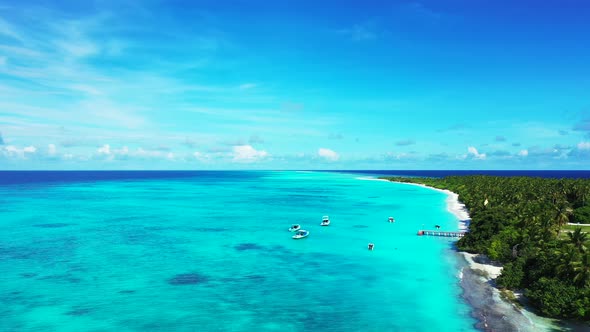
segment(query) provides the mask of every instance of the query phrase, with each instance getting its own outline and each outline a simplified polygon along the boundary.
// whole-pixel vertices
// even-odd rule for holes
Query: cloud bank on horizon
[[[314,1],[188,2],[86,2],[0,1],[0,169],[587,169],[590,164],[590,75],[588,39],[590,6],[586,1],[521,1],[514,3],[459,1],[323,1],[320,6]]]

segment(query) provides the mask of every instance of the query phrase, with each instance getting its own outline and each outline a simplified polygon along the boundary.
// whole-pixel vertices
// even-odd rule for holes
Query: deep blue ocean
[[[363,179],[359,173],[246,171],[206,172],[177,171],[137,172],[0,172],[0,331],[474,331],[475,321],[459,287],[460,262],[454,252],[452,239],[415,236],[417,230],[437,224],[446,230],[458,230],[458,219],[447,211],[444,193],[410,185]],[[308,238],[294,241],[288,229],[295,222],[311,232]],[[327,228],[319,225],[323,215],[329,215],[332,222]],[[375,243],[375,251],[367,251],[368,242]],[[395,217],[396,223],[386,222],[389,216]]]
[[[348,171],[335,171],[338,172],[344,172],[354,174],[363,174],[377,176],[401,176],[424,177],[437,177],[475,175],[506,176],[512,177],[515,176],[524,176],[546,178],[554,178],[559,179],[561,178],[576,179],[580,178],[585,179],[590,178],[590,170],[352,170]]]
[[[204,181],[215,181],[216,178],[236,175],[240,177],[254,176],[258,171],[0,171],[0,185],[9,184],[18,184],[52,182],[70,182],[115,180],[129,180],[179,178],[198,178]],[[526,176],[546,178],[567,178],[571,179],[582,178],[590,178],[590,170],[552,170],[548,171],[530,170],[334,170],[330,171],[312,171],[316,172],[354,174],[370,176],[401,176],[424,177],[437,177],[471,175],[516,176]]]

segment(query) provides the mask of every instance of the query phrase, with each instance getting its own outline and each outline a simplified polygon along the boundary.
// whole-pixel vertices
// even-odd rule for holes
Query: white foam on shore
[[[441,192],[447,194],[446,204],[447,202],[447,210],[455,216],[459,221],[459,229],[464,230],[468,229],[471,219],[468,211],[465,205],[459,201],[459,196],[458,194],[448,190],[439,189],[422,184],[399,182],[398,183],[422,187]],[[476,263],[473,258],[477,256],[477,255],[464,252],[460,252],[463,256],[472,270],[484,270],[488,276],[488,280],[497,278],[501,273],[502,267],[489,264]]]
[[[476,262],[474,258],[479,255],[475,254],[471,254],[466,252],[459,252],[465,259],[472,270],[481,270],[485,272],[487,276],[486,278],[488,281],[497,278],[501,273],[503,268],[501,266],[497,266],[489,264],[484,264]]]
[[[465,205],[459,201],[459,195],[453,192],[424,185],[424,184],[411,183],[401,182],[395,182],[398,183],[422,187],[441,192],[447,194],[446,204],[447,202],[447,210],[455,216],[459,221],[459,230],[467,230],[471,219],[469,215],[468,211]],[[375,179],[377,180],[386,181],[390,181],[383,179]]]
[[[459,229],[463,230],[467,229],[471,220],[469,214],[465,205],[459,201],[459,195],[455,193],[448,190],[444,190],[432,187],[427,186],[423,184],[412,183],[392,181],[385,179],[381,179],[373,177],[356,177],[357,180],[374,181],[394,182],[402,184],[417,186],[434,190],[445,193],[447,196],[446,204],[447,202],[447,210],[451,213],[456,216],[459,221]]]

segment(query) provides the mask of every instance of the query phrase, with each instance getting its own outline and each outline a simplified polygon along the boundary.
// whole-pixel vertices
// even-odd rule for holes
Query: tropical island
[[[501,274],[496,280],[497,287],[505,291],[522,291],[526,299],[541,315],[553,318],[577,320],[586,322],[590,320],[590,209],[590,180],[578,179],[550,179],[525,177],[465,176],[451,176],[442,178],[383,177],[388,180],[398,182],[420,184],[457,193],[469,212],[471,219],[469,232],[456,243],[459,250],[488,256],[491,260],[501,263],[504,267]]]

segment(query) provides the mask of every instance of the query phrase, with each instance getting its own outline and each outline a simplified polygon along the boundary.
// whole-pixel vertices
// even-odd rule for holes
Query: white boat
[[[320,225],[322,226],[326,226],[330,225],[330,221],[328,216],[323,216],[323,217],[322,221]]]
[[[289,229],[290,232],[295,232],[301,229],[301,226],[298,224],[293,224]]]
[[[292,236],[293,239],[301,239],[307,237],[309,235],[309,231],[305,230],[300,230],[296,232],[295,235]]]
[[[395,221],[396,220],[392,217],[389,217],[388,220],[390,223],[394,223]]]

